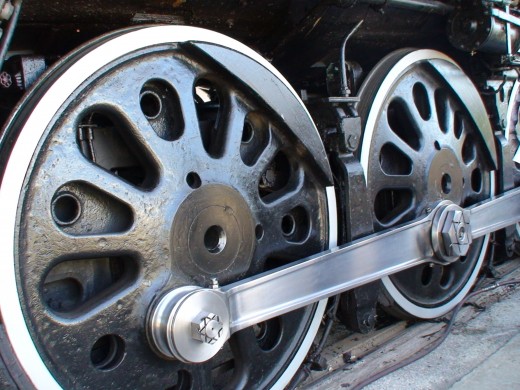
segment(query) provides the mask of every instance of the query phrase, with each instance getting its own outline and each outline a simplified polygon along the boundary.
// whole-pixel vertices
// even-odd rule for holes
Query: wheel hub
[[[440,199],[449,200],[456,204],[461,204],[463,197],[463,188],[464,184],[462,170],[460,164],[460,160],[450,148],[443,148],[436,153],[432,159],[428,169],[427,190],[428,191],[427,198],[433,203]]]
[[[245,273],[249,269],[255,245],[255,224],[247,202],[235,189],[222,185],[212,184],[203,186],[190,194],[181,204],[175,216],[172,228],[171,241],[172,249],[172,264],[178,264],[185,273],[192,276],[201,275],[209,277],[217,277],[221,283],[237,277]]]

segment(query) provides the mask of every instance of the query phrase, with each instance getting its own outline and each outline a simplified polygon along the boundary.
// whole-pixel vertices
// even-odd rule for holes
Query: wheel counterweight
[[[147,312],[161,292],[188,285],[226,284],[320,251],[335,243],[334,191],[326,191],[331,173],[320,157],[326,154],[318,134],[301,101],[275,69],[245,46],[220,34],[188,27],[154,27],[112,34],[82,48],[55,67],[23,102],[19,115],[13,116],[5,134],[19,132],[14,147],[3,139],[1,152],[11,154],[3,173],[1,192],[3,260],[1,282],[6,292],[1,299],[2,315],[12,347],[31,381],[40,388],[67,387],[99,388],[103,386],[169,388],[273,387],[285,385],[299,366],[311,344],[325,307],[325,301],[257,325],[235,334],[216,357],[197,366],[167,359],[150,347],[145,329]],[[252,72],[277,86],[294,118],[282,116],[263,92],[255,93],[247,81],[236,77],[218,56],[207,55],[213,45],[222,56],[239,56]],[[295,130],[289,126],[296,121],[302,125]],[[188,42],[205,45],[203,50]]]

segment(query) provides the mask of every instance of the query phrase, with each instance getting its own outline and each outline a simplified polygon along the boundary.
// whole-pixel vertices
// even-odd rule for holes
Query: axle
[[[424,217],[390,230],[372,235],[309,257],[289,266],[259,275],[224,287],[209,289],[194,287],[184,287],[170,291],[163,295],[151,309],[148,321],[149,340],[154,348],[165,357],[174,358],[187,362],[202,362],[215,355],[231,334],[247,327],[392,274],[417,265],[432,257],[440,264],[448,264],[467,254],[472,240],[520,221],[520,188],[506,192],[500,196],[465,209],[447,201],[440,202],[433,211]]]

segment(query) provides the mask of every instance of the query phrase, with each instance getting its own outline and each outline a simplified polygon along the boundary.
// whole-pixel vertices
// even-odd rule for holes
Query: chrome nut
[[[202,312],[193,319],[191,324],[192,332],[192,337],[197,340],[201,341],[208,344],[214,344],[222,336],[223,328],[223,324],[220,320],[220,318],[217,314],[205,312]]]
[[[448,256],[464,256],[468,253],[471,242],[471,233],[469,221],[469,216],[467,212],[462,210],[456,210],[448,212],[442,231],[442,238],[445,251]]]

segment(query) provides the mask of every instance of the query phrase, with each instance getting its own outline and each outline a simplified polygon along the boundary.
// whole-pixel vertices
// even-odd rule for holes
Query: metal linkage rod
[[[433,256],[430,240],[431,215],[402,227],[380,234],[375,234],[365,238],[308,258],[299,263],[266,275],[253,278],[222,288],[228,302],[231,319],[230,327],[232,333],[249,326],[307,305],[317,301],[381,278],[385,276],[419,264],[425,259]]]
[[[432,213],[421,219],[382,233],[372,235],[313,256],[280,270],[247,279],[224,287],[220,290],[226,295],[231,318],[230,329],[232,333],[254,324],[296,309],[422,263],[427,259],[444,264],[454,260],[465,253],[450,254],[444,258],[435,259],[432,244],[432,232],[439,231],[442,245],[458,245],[457,238],[450,242],[449,232],[451,225],[459,228],[464,226],[452,216],[457,214],[446,213],[447,218],[439,220],[434,216],[445,213],[446,203],[441,203]],[[480,237],[520,221],[520,187],[502,195],[468,208],[470,233],[464,240]]]
[[[186,287],[170,291],[157,303],[149,316],[149,332],[152,336],[153,348],[160,349],[164,355],[174,357],[186,362],[202,362],[215,355],[231,334],[247,327],[392,274],[428,261],[447,265],[467,253],[472,239],[479,237],[520,221],[520,187],[502,195],[465,209],[447,201],[440,202],[435,209],[425,217],[382,233],[374,234],[342,246],[309,257],[297,263],[220,288],[206,289],[194,286]]]
[[[519,189],[515,189],[498,196],[489,201],[483,202],[470,208],[470,215],[471,237],[477,238],[514,224],[518,222],[520,218],[520,208]]]

